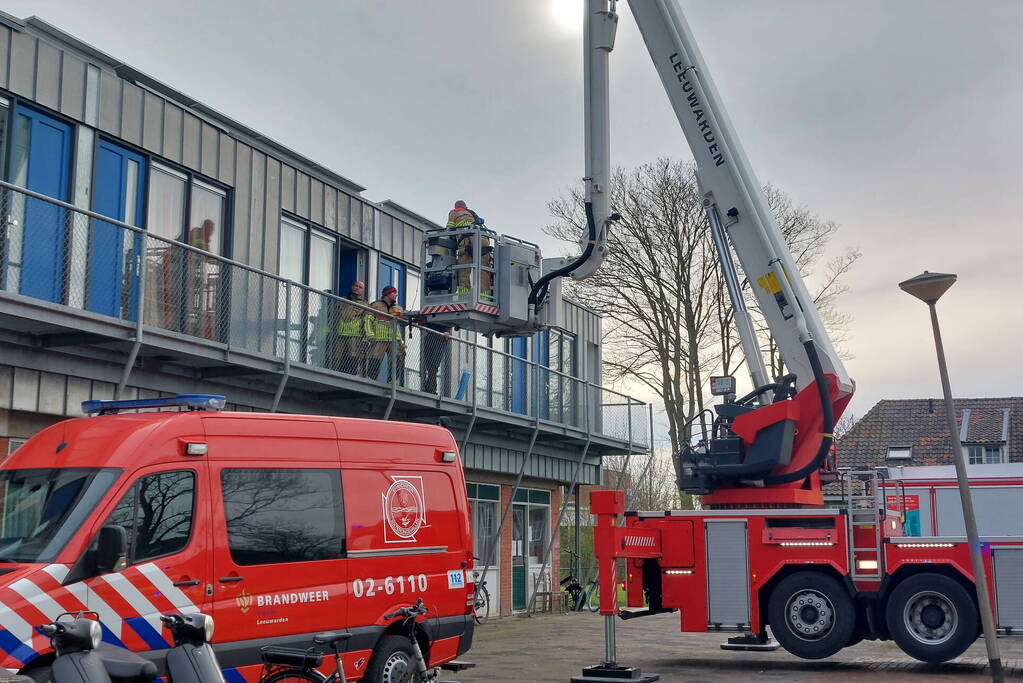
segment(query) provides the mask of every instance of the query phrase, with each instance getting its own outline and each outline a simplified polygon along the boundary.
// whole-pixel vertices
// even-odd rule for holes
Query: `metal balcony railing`
[[[393,393],[419,393],[573,428],[638,447],[648,447],[650,429],[648,405],[626,395],[546,367],[477,341],[445,334],[208,252],[198,246],[165,239],[141,229],[0,181],[0,216],[5,217],[0,238],[0,292],[19,295],[62,307],[134,323],[136,343],[144,339],[147,330],[164,330],[277,360],[286,367],[300,365],[368,380]]]

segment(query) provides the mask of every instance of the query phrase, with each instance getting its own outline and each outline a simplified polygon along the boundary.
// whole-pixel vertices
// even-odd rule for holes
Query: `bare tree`
[[[858,418],[855,414],[847,412],[836,422],[833,431],[836,442],[849,432],[856,423]]]
[[[628,380],[640,383],[663,398],[672,453],[698,434],[707,434],[705,387],[711,372],[734,373],[744,362],[734,330],[732,309],[709,230],[692,164],[663,158],[630,170],[617,169],[613,177],[611,204],[622,218],[610,231],[607,262],[592,278],[568,285],[572,295],[604,315],[604,361],[611,380]],[[766,187],[767,196],[801,271],[808,275],[838,227],[796,204],[774,187]],[[834,299],[844,291],[842,279],[860,255],[854,249],[825,267],[824,285],[815,298],[824,311],[825,324],[838,331],[848,321],[831,307]],[[581,192],[575,191],[548,204],[555,221],[545,229],[548,234],[575,245],[585,223]],[[766,342],[770,367],[781,375],[781,362],[772,340]]]

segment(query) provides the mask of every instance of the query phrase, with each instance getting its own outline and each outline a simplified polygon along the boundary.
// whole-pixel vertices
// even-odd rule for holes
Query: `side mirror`
[[[96,559],[96,567],[100,573],[118,571],[127,566],[127,558],[128,538],[126,529],[119,525],[105,525],[100,530],[97,538]]]

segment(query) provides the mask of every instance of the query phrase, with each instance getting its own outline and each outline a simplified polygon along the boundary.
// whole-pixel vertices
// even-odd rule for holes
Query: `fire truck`
[[[826,658],[863,639],[891,639],[909,655],[926,662],[944,662],[961,654],[980,634],[978,597],[966,539],[962,535],[922,536],[902,524],[908,513],[899,483],[878,471],[840,470],[832,432],[856,389],[832,344],[728,116],[677,0],[629,0],[629,6],[696,163],[696,175],[753,389],[738,397],[734,377],[711,378],[711,393],[721,397],[709,435],[678,453],[680,491],[701,496],[702,510],[625,511],[621,491],[593,492],[590,511],[598,518],[594,548],[600,564],[601,613],[605,616],[605,665],[588,668],[579,680],[656,680],[615,666],[615,615],[628,619],[678,610],[682,632],[735,632],[723,647],[748,650],[778,647],[767,633],[792,654],[809,659]],[[551,323],[550,306],[558,277],[585,278],[596,272],[607,252],[607,235],[618,218],[609,204],[609,62],[617,26],[616,0],[585,0],[584,54],[586,167],[584,205],[588,228],[580,239],[581,256],[569,262],[544,262],[532,245],[496,243],[497,259],[475,246],[473,262],[458,263],[454,252],[461,237],[439,230],[424,242],[426,317],[466,326],[481,333],[526,334]],[[1023,537],[1003,536],[982,541],[983,557],[999,633],[1012,635],[1023,627]],[[789,371],[784,377],[769,377],[744,295],[745,278]],[[457,292],[455,269],[469,269],[472,288]],[[630,611],[620,610],[616,586],[624,579]],[[824,493],[826,484],[841,491],[840,501],[826,503]],[[483,245],[483,231],[474,228],[472,244]],[[528,292],[524,308],[512,288]],[[486,280],[495,289],[475,290]]]
[[[965,537],[906,535],[898,481],[884,478],[884,472],[838,469],[832,431],[856,389],[826,332],[727,115],[689,27],[675,0],[630,0],[629,6],[697,164],[697,176],[754,389],[738,397],[734,378],[713,378],[711,392],[721,397],[709,435],[679,452],[679,490],[702,496],[701,510],[625,511],[621,491],[593,492],[590,509],[598,518],[594,544],[600,564],[601,613],[605,615],[609,663],[614,661],[614,615],[633,618],[678,610],[682,632],[720,631],[738,634],[722,647],[747,650],[774,647],[767,630],[788,652],[807,659],[826,658],[863,639],[891,639],[909,655],[925,662],[944,662],[961,654],[980,635],[978,596]],[[617,17],[614,0],[587,0],[586,48],[589,239],[601,246],[601,233],[613,223],[604,192],[607,176],[607,57],[613,46]],[[1016,634],[1023,625],[1023,595],[1016,589],[1023,578],[1023,538],[1006,536],[981,541],[987,575],[993,578],[990,598],[1001,634]],[[744,300],[739,273],[746,278],[790,372],[782,378],[768,377]],[[630,611],[620,611],[615,585],[624,578]],[[827,483],[841,491],[839,503],[824,503]],[[597,667],[578,680],[602,680],[609,667]],[[886,498],[894,498],[895,510],[887,510]],[[595,256],[582,273],[593,272]],[[626,576],[618,576],[623,557]]]

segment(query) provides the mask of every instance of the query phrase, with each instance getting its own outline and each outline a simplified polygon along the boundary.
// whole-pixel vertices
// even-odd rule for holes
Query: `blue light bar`
[[[175,396],[149,399],[127,400],[91,400],[82,402],[82,411],[87,414],[101,414],[115,413],[125,410],[171,407],[186,408],[190,410],[222,410],[225,405],[225,397],[221,395],[193,394],[180,394]]]

